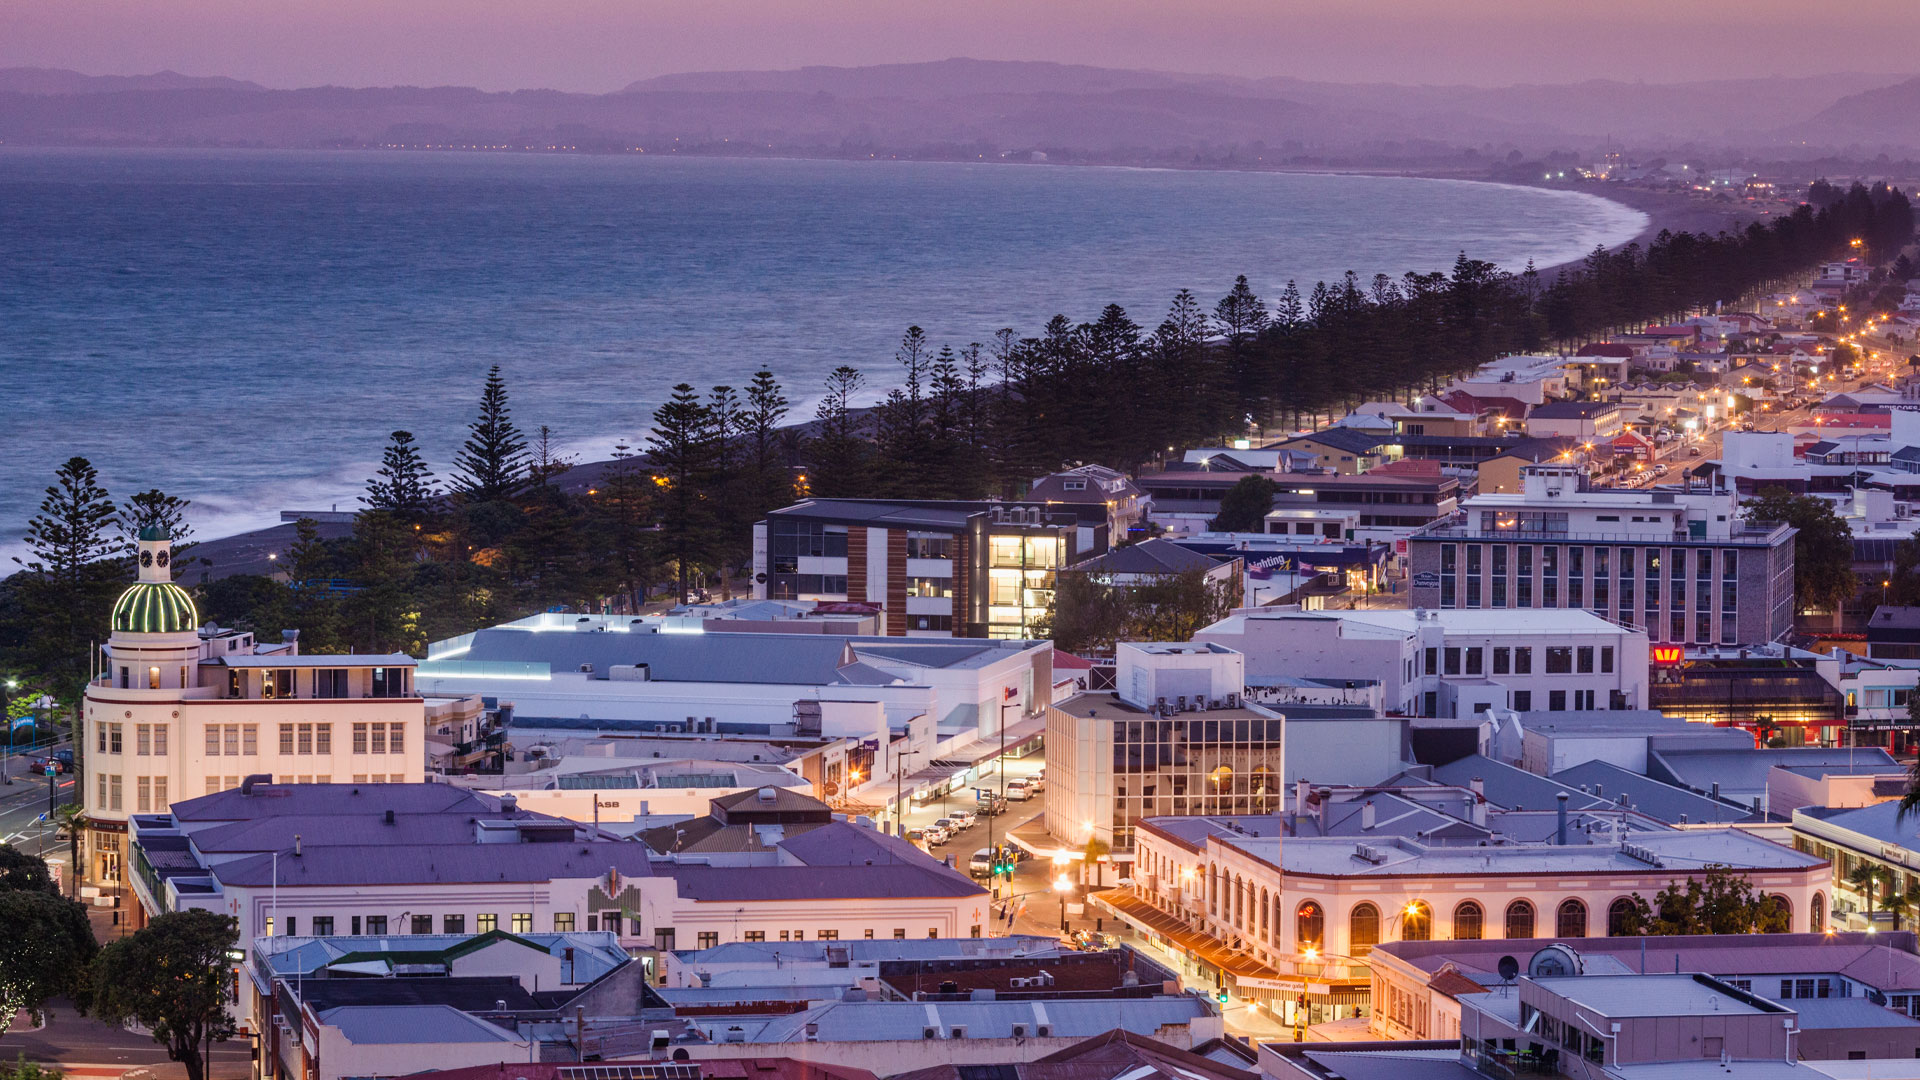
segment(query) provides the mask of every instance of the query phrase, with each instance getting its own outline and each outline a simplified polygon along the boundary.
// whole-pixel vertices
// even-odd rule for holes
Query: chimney
[[[281,634],[283,642],[287,647],[287,655],[295,656],[299,655],[298,642],[300,631],[296,629],[282,629]]]
[[[1716,781],[1711,784],[1710,791],[1710,797],[1717,800],[1720,796],[1720,783]]]
[[[272,781],[271,774],[251,774],[244,778],[240,786],[240,792],[242,796],[252,796],[256,785],[269,785]]]
[[[395,810],[389,809],[384,812],[384,823],[388,825],[393,825],[396,823]]]
[[[1563,846],[1568,844],[1568,818],[1567,814],[1568,794],[1564,791],[1557,794],[1557,838],[1556,843]]]
[[[301,857],[303,853],[303,839],[301,834],[295,834],[294,837],[293,853],[295,857]]]
[[[500,808],[502,812],[509,813],[513,813],[517,811],[517,796],[511,793],[506,793],[500,796]]]
[[[1296,782],[1295,801],[1295,812],[1296,816],[1304,815],[1307,809],[1310,784],[1307,780],[1301,779]]]
[[[1363,804],[1361,815],[1361,827],[1363,831],[1371,830],[1375,827],[1376,819],[1376,809],[1373,801],[1369,800]]]
[[[1477,801],[1484,800],[1485,791],[1484,778],[1475,776],[1470,779],[1470,789]]]

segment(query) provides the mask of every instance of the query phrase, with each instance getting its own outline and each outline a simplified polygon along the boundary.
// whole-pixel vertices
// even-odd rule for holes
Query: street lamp
[[[1053,880],[1052,888],[1058,894],[1059,906],[1060,927],[1062,934],[1066,934],[1069,930],[1067,919],[1067,905],[1068,897],[1075,891],[1075,885],[1066,874],[1063,872]]]

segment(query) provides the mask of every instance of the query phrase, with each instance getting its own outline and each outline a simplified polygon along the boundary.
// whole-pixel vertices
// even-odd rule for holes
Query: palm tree
[[[1850,883],[1867,898],[1869,917],[1876,912],[1879,896],[1878,883],[1888,873],[1884,868],[1867,865],[1860,865],[1847,877]]]

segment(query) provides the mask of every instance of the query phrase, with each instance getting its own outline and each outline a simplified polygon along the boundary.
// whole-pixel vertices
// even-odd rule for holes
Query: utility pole
[[[989,797],[988,811],[990,866],[997,867],[999,863],[998,843],[995,838],[998,807],[1004,800],[1005,783],[1007,722],[1005,718],[1006,708],[1003,703],[1001,708],[1000,729],[1000,746],[996,764],[999,780],[999,798]],[[990,869],[990,899],[997,899],[999,888],[996,874]],[[1007,877],[1011,887],[1011,871]]]

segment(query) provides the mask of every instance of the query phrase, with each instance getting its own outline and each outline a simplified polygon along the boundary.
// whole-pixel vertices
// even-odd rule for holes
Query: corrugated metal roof
[[[613,866],[624,876],[636,878],[653,875],[647,846],[631,841],[570,841],[545,843],[473,843],[454,845],[376,847],[364,845],[308,848],[299,858],[283,852],[276,862],[271,855],[261,854],[218,864],[208,872],[226,886],[268,887],[275,882],[288,887],[355,885],[417,885],[496,882],[543,882],[561,879],[597,879]]]
[[[347,1006],[330,1009],[317,1015],[323,1024],[338,1028],[349,1042],[359,1045],[378,1044],[423,1044],[491,1042],[523,1042],[519,1035],[446,1005],[420,1005],[416,1006]]]

